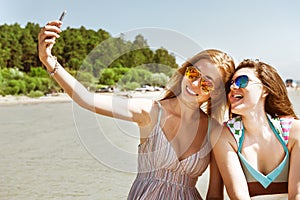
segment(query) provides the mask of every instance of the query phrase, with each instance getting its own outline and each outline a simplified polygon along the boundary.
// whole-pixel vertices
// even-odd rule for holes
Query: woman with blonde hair
[[[161,100],[155,101],[145,98],[124,98],[112,96],[96,95],[90,92],[83,86],[60,65],[51,52],[55,39],[59,37],[61,21],[51,21],[39,32],[39,58],[58,83],[74,101],[82,107],[98,114],[129,121],[137,124],[140,132],[140,144],[138,148],[138,172],[127,199],[203,199],[195,187],[198,178],[207,168],[210,162],[211,175],[210,186],[222,185],[222,181],[215,164],[214,159],[210,156],[211,148],[208,138],[210,131],[222,121],[226,104],[224,85],[234,70],[234,62],[227,54],[217,50],[205,50],[196,55],[188,61],[177,71],[167,87],[165,96]],[[223,197],[223,190],[215,190],[211,186],[207,194],[207,198]],[[118,98],[118,109],[113,108],[113,98]]]

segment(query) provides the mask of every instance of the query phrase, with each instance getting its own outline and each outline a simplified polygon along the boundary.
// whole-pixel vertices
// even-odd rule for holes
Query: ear
[[[267,97],[269,94],[267,90],[265,89],[263,89],[263,92],[262,97]]]

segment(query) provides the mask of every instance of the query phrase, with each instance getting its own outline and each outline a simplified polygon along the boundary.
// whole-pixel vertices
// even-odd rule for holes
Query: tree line
[[[96,31],[82,27],[76,28],[67,27],[60,35],[53,49],[53,54],[57,56],[58,61],[73,75],[87,87],[91,90],[94,91],[104,86],[115,86],[122,90],[131,90],[137,87],[144,85],[164,86],[165,84],[178,66],[174,55],[162,47],[154,50],[150,48],[145,38],[141,35],[136,35],[133,41],[125,40],[123,35],[116,37],[112,37],[110,33],[102,29]],[[23,27],[16,23],[11,25],[5,24],[0,26],[0,95],[18,95],[39,96],[56,91],[62,90],[51,78],[43,67],[38,57],[37,44],[37,36],[42,26],[28,21],[27,26]]]

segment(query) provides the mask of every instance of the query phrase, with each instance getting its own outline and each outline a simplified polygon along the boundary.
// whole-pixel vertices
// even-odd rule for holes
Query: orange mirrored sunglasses
[[[207,94],[212,91],[214,90],[214,86],[213,81],[202,74],[200,70],[196,67],[195,66],[191,66],[187,68],[185,74],[186,77],[191,80],[194,81],[200,78],[200,86],[203,92]]]

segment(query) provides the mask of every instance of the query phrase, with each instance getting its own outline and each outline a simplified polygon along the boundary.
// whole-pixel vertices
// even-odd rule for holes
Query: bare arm
[[[291,200],[300,200],[300,175],[299,171],[300,167],[300,121],[298,120],[294,120],[292,127],[290,131],[290,135],[289,144],[291,141],[290,161],[289,177],[288,184],[288,199]]]
[[[224,198],[224,186],[222,178],[218,168],[217,165],[213,152],[211,152],[210,169],[209,182],[209,186],[206,198],[208,200],[216,200],[220,199],[220,200]]]
[[[235,140],[226,127],[224,127],[221,134],[214,134],[212,137],[212,143],[216,145],[213,146],[213,152],[215,156],[216,162],[219,169],[225,185],[227,191],[230,199],[241,199],[245,200],[250,199],[250,197],[246,180],[236,151],[237,147]]]
[[[213,151],[211,151],[209,170],[210,174],[209,175],[209,180],[208,191],[206,197],[206,199],[211,200],[215,200],[224,199],[224,184],[221,175],[219,171]],[[209,136],[210,142],[213,149],[215,142],[211,139],[215,137],[214,135],[216,135],[222,131],[222,127],[219,122],[218,122],[215,120],[213,120],[212,127],[212,132]]]
[[[153,104],[152,100],[148,99],[130,99],[122,98],[114,96],[110,96],[95,94],[90,92],[78,81],[71,75],[56,61],[54,56],[52,56],[51,52],[52,48],[55,43],[55,39],[59,38],[59,34],[61,31],[59,27],[63,24],[59,21],[52,21],[47,24],[44,28],[42,28],[38,36],[39,56],[40,60],[45,66],[49,72],[54,72],[53,77],[57,82],[74,101],[82,107],[99,114],[126,120],[136,122],[141,126],[145,126],[151,122],[150,114]]]

